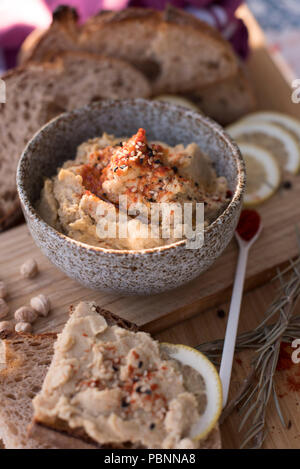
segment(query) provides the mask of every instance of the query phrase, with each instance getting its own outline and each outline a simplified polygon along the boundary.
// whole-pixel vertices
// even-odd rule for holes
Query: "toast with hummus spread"
[[[5,339],[0,340],[0,437],[6,449],[46,449],[55,447],[46,442],[40,443],[34,438],[28,438],[27,432],[27,428],[31,421],[32,417],[32,399],[40,389],[52,359],[53,353],[53,346],[56,339],[56,334],[45,334],[35,335],[14,333]]]
[[[29,334],[20,334],[12,333],[0,342],[0,437],[7,449],[49,449],[70,448],[95,449],[99,448],[99,444],[95,441],[83,430],[79,428],[71,428],[66,421],[57,419],[51,423],[39,420],[36,415],[33,423],[33,414],[32,399],[40,392],[47,374],[53,357],[54,345],[58,334],[50,333],[33,335]],[[96,306],[96,314],[104,318],[108,326],[115,325],[124,330],[135,332],[139,330],[136,325],[124,320],[110,312]],[[219,429],[217,425],[201,444],[201,448],[220,448],[221,444]],[[28,428],[30,424],[30,434],[28,437]],[[80,309],[88,306],[81,304]]]
[[[52,63],[34,64],[28,64],[8,73],[2,77],[6,84],[6,104],[0,104],[0,140],[2,144],[0,148],[0,230],[9,226],[20,216],[20,208],[16,188],[15,175],[18,162],[21,153],[28,141],[39,128],[49,120],[62,112],[71,110],[102,98],[124,98],[147,97],[151,91],[147,81],[141,73],[129,64],[119,60],[86,53],[75,53],[69,52],[61,55]]]
[[[63,436],[60,436],[58,445],[51,441],[51,436],[43,441],[34,437],[28,438],[27,429],[32,420],[32,400],[41,388],[53,356],[53,348],[57,337],[57,333],[31,334],[18,334],[14,333],[0,339],[0,438],[7,449],[42,449],[63,447]],[[136,326],[101,308],[97,308],[98,313],[110,324],[117,324],[121,327],[130,330],[137,330]]]
[[[189,436],[190,428],[205,409],[206,399],[202,376],[188,366],[171,359],[161,351],[159,344],[146,333],[109,321],[93,303],[79,303],[55,343],[53,360],[49,368],[41,390],[33,400],[34,415],[30,435],[43,441],[51,441],[54,447],[69,448],[192,448],[219,447],[218,429],[214,429],[202,443],[192,440]]]
[[[82,26],[77,25],[77,17],[72,10],[66,7],[59,9],[54,16],[52,25],[42,36],[37,39],[36,43],[26,55],[27,60],[42,61],[50,54],[54,55],[63,50],[74,50],[87,51],[125,60],[140,70],[147,78],[151,84],[153,95],[166,92],[173,93],[189,91],[221,81],[236,74],[238,67],[238,61],[228,41],[224,40],[217,30],[184,11],[169,6],[163,12],[144,8],[128,8],[118,12],[104,11],[91,18]]]

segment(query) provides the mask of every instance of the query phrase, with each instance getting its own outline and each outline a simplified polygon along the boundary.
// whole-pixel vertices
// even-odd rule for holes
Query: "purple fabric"
[[[66,4],[77,9],[81,23],[102,9],[118,10],[130,6],[136,6],[149,7],[163,10],[168,3],[180,8],[184,8],[218,28],[225,37],[230,40],[237,53],[244,59],[248,53],[248,37],[247,30],[243,22],[234,16],[236,8],[241,4],[243,0],[25,0],[0,0],[0,45],[5,61],[6,68],[14,67],[18,49],[28,34],[35,28],[45,28],[50,25],[53,11],[61,4]]]
[[[237,54],[242,58],[245,59],[247,58],[249,53],[248,36],[248,32],[247,28],[244,23],[241,19],[235,19],[236,24],[236,28],[234,34],[230,37],[230,41]]]

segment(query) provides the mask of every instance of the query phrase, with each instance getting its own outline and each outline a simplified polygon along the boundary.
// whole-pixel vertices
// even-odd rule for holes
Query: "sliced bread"
[[[30,429],[30,435],[42,441],[51,441],[54,446],[64,448],[142,448],[141,444],[137,443],[134,445],[129,441],[120,443],[100,445],[90,436],[95,434],[94,430],[88,432],[81,426],[79,426],[80,419],[75,419],[70,427],[68,421],[63,417],[59,417],[55,414],[52,399],[57,399],[52,394],[48,394],[48,385],[58,378],[57,385],[59,387],[60,379],[60,369],[56,369],[62,344],[66,344],[67,349],[72,337],[67,338],[67,334],[60,337],[60,342],[55,349],[54,359],[48,373],[41,392],[34,400],[34,416],[33,423]],[[129,329],[134,332],[138,332],[136,326],[123,321],[107,312],[105,312],[91,303],[80,303],[74,312],[76,316],[74,320],[74,325],[79,328],[74,334],[76,335],[76,343],[77,351],[82,348],[85,349],[87,343],[91,344],[88,332],[84,333],[80,333],[80,327],[84,328],[81,331],[88,331],[90,327],[92,331],[99,330],[99,324],[94,316],[99,314],[104,316],[109,325],[116,324],[123,328]],[[217,426],[208,436],[206,440],[202,442],[201,448],[215,447],[216,448],[220,447],[220,436]],[[101,381],[101,379],[95,381],[88,378],[89,374],[86,374],[85,382],[89,389],[94,387],[94,382]],[[75,371],[75,382],[81,375],[79,369]],[[74,360],[70,359],[73,367],[77,367]],[[70,322],[67,324],[67,330],[71,330]],[[110,417],[114,422],[114,414]],[[76,400],[75,393],[72,398]],[[93,425],[86,427],[92,429]],[[99,366],[102,367],[100,359]],[[58,397],[60,403],[61,397]],[[87,364],[87,368],[91,367]],[[61,383],[63,387],[63,380]]]
[[[37,449],[78,447],[82,448],[97,447],[85,443],[84,436],[75,431],[69,438],[67,432],[63,434],[50,431],[42,427],[28,439],[28,426],[32,420],[32,398],[40,391],[53,355],[53,348],[57,335],[50,333],[34,335],[28,334],[14,334],[0,340],[0,438],[7,449]],[[136,331],[136,325],[119,317],[108,311],[98,308],[99,314],[103,315],[109,324],[117,324],[121,327]],[[82,441],[77,438],[83,436]]]
[[[25,334],[13,334],[12,336],[2,341],[3,352],[0,367],[0,437],[7,449],[45,449],[51,447],[47,442],[39,443],[33,438],[28,438],[27,432],[27,428],[32,418],[32,408],[31,399],[39,392],[53,355],[53,346],[56,338],[56,334],[43,334],[36,336]]]
[[[36,41],[28,58],[37,61],[43,60],[50,52],[53,56],[59,51],[73,49],[97,53],[126,60],[143,72],[152,84],[152,94],[185,92],[205,86],[225,79],[236,74],[238,67],[238,61],[229,43],[213,28],[189,14],[173,7],[168,7],[164,12],[142,8],[129,8],[116,12],[105,11],[91,18],[81,27],[77,25],[76,18],[65,8],[58,17],[54,17],[52,25],[40,39]]]
[[[41,62],[45,61],[45,57],[52,51],[57,55],[57,53],[65,51],[71,51],[76,49],[76,39],[80,28],[77,23],[78,17],[76,10],[67,6],[61,5],[53,13],[53,20],[51,26],[48,30],[35,30],[27,36],[20,49],[18,57],[18,62],[20,65],[33,59],[36,61]]]
[[[223,81],[201,89],[188,96],[193,102],[197,104],[202,111],[207,115],[218,122],[223,125],[227,125],[235,121],[245,115],[255,110],[256,106],[256,99],[252,88],[245,74],[241,68],[235,76]]]
[[[143,75],[129,64],[119,60],[97,56],[87,53],[69,52],[61,54],[53,63],[34,64],[30,63],[6,74],[3,78],[6,84],[6,104],[0,104],[0,138],[1,142],[0,153],[0,230],[12,225],[20,213],[19,204],[16,191],[15,175],[18,162],[21,153],[28,141],[39,128],[49,120],[62,112],[73,109],[103,98],[123,98],[146,97],[150,94],[149,84]]]
[[[7,449],[96,449],[100,447],[81,429],[72,429],[63,421],[57,421],[55,425],[50,426],[38,421],[32,421],[33,415],[32,400],[41,388],[53,356],[53,349],[57,334],[51,333],[34,335],[28,334],[18,334],[14,333],[0,341],[0,437]],[[134,331],[138,330],[136,325],[117,316],[110,312],[97,307],[97,312],[105,318],[109,325],[115,324],[126,329]],[[221,442],[219,429],[217,425],[202,443],[201,448],[213,448],[217,449],[221,447]],[[30,428],[28,437],[28,427]]]

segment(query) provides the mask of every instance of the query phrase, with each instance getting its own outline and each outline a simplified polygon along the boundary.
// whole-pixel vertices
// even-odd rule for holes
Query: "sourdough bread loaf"
[[[143,72],[152,85],[152,94],[184,92],[199,88],[225,79],[236,74],[238,67],[238,61],[228,41],[224,40],[218,31],[184,11],[169,6],[163,12],[142,8],[128,8],[124,10],[115,12],[104,11],[88,20],[83,26],[79,26],[76,18],[68,8],[64,8],[59,15],[55,15],[51,26],[34,44],[26,54],[27,60],[43,61],[50,53],[53,57],[62,50],[74,50],[87,51],[125,60]]]

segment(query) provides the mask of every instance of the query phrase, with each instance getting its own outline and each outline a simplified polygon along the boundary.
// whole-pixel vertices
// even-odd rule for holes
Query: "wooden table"
[[[143,319],[142,311],[138,314],[135,305],[135,299],[127,298],[125,304],[125,309],[119,309],[123,304],[121,298],[116,299],[111,295],[92,291],[82,287],[76,282],[71,280],[53,266],[36,247],[25,225],[23,225],[0,234],[0,279],[4,279],[7,283],[9,292],[8,300],[11,310],[11,318],[16,309],[22,305],[28,304],[31,297],[42,292],[50,296],[52,304],[52,310],[48,318],[40,318],[35,325],[34,332],[61,330],[67,318],[68,307],[71,303],[75,304],[81,300],[93,300],[114,312],[130,319],[135,319],[143,329],[152,331],[157,339],[174,343],[183,343],[192,346],[224,337],[229,306],[226,302],[212,309],[201,310],[191,318],[183,320],[185,314],[179,314],[177,324],[154,329],[151,321],[147,323],[147,313]],[[267,425],[269,432],[264,444],[264,448],[295,448],[300,447],[300,426],[298,409],[300,397],[297,393],[287,389],[287,371],[278,371],[276,381],[282,409],[286,422],[291,422],[288,429],[283,429],[275,411],[274,404],[270,404],[267,416]],[[252,330],[260,323],[267,308],[276,294],[277,283],[268,283],[245,294],[242,305],[239,332]],[[231,385],[230,398],[236,393],[248,371],[253,354],[250,350],[236,355]],[[223,424],[221,428],[224,448],[238,448],[242,437],[237,430],[240,417],[235,410]],[[34,257],[38,262],[40,273],[35,279],[30,280],[21,278],[19,271],[21,263],[30,256]],[[175,306],[176,291],[163,295],[164,302],[169,298],[169,305]],[[152,297],[154,311],[159,311],[159,300],[160,296]],[[219,310],[225,311],[225,317],[220,317]],[[232,283],[234,268],[233,264],[230,275]],[[289,241],[296,244],[296,239]],[[296,365],[300,370],[300,365]]]

